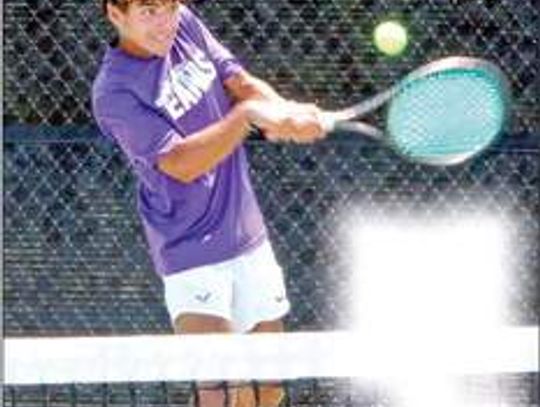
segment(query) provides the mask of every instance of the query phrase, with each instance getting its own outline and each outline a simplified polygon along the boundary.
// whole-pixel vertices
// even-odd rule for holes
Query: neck
[[[154,55],[134,42],[124,38],[120,38],[117,45],[121,50],[130,55],[136,57],[144,59],[151,59]]]

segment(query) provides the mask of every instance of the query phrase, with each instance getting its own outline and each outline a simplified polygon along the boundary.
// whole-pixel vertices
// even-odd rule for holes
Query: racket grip
[[[352,133],[364,136],[375,139],[381,139],[384,137],[384,133],[380,130],[375,127],[362,122],[355,121],[355,122],[344,121],[342,122],[335,122],[333,126],[332,131],[347,133]]]
[[[375,139],[383,139],[384,133],[375,127],[359,121],[351,121],[343,120],[341,115],[329,112],[323,112],[320,117],[320,121],[325,132],[328,133],[334,132],[353,133],[369,137]]]
[[[337,123],[337,121],[334,114],[328,112],[324,112],[320,114],[319,119],[322,126],[324,132],[327,133],[333,132]]]

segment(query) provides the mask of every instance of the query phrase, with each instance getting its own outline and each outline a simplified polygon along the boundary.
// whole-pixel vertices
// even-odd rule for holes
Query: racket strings
[[[441,72],[440,74],[414,80],[404,87],[396,97],[391,105],[388,117],[388,128],[395,146],[400,152],[413,158],[450,156],[458,154],[474,154],[490,143],[501,127],[504,114],[505,106],[497,79],[482,72],[472,71],[458,71],[454,72]]]

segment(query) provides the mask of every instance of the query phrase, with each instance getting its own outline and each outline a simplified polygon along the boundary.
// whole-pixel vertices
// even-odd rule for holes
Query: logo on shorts
[[[196,300],[202,303],[207,303],[211,297],[212,295],[212,293],[211,292],[207,292],[203,294],[196,294],[195,297]]]
[[[283,296],[277,296],[276,295],[275,300],[277,303],[281,303],[285,301],[285,297]]]

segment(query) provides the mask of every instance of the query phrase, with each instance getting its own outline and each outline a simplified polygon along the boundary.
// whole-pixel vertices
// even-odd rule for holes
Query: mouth
[[[173,32],[169,33],[166,33],[154,35],[153,40],[158,43],[163,43],[167,44],[171,43],[174,39],[175,37],[175,33]]]

